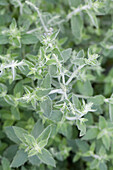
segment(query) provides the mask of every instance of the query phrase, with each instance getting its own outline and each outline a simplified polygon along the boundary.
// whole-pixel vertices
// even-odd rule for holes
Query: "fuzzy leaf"
[[[18,150],[11,164],[11,167],[16,168],[17,168],[24,164],[27,160],[27,153],[24,152],[24,150]]]
[[[90,18],[91,21],[93,25],[97,28],[98,28],[98,21],[95,15],[91,10],[87,10],[87,13]]]
[[[7,36],[3,35],[0,35],[0,45],[8,44],[8,40],[9,41]]]
[[[41,108],[43,112],[44,116],[46,116],[48,119],[51,115],[52,107],[52,102],[50,98],[48,97],[45,101],[41,102]]]
[[[107,170],[108,169],[106,163],[104,162],[100,162],[99,165],[99,169],[102,170]]]
[[[105,97],[101,95],[96,95],[96,96],[88,98],[88,102],[90,102],[94,104],[95,105],[102,105],[104,102]]]
[[[29,157],[29,161],[32,165],[39,166],[41,162],[37,155],[33,155],[35,156]]]
[[[57,110],[52,110],[52,112],[50,118],[52,120],[56,122],[62,121],[61,120],[63,115],[61,111]]]
[[[83,23],[83,21],[80,15],[75,15],[77,16],[72,16],[71,21],[71,27],[73,35],[75,38],[76,39],[80,41],[82,37]]]
[[[31,133],[35,138],[39,138],[38,137],[42,132],[44,129],[44,127],[41,121],[42,120],[38,120],[36,124],[35,124],[33,129]]]
[[[16,101],[14,97],[15,96],[10,95],[6,95],[4,98],[4,99],[9,105],[14,106],[16,105]]]
[[[11,170],[10,165],[10,164],[9,160],[3,157],[1,162],[2,164],[2,166],[3,170]]]
[[[110,138],[108,134],[106,134],[102,137],[102,141],[106,149],[109,150],[111,141],[110,142]]]
[[[93,94],[93,89],[91,84],[90,81],[86,81],[83,83],[80,81],[78,81],[77,84],[79,92],[84,95],[88,96],[92,96]]]
[[[62,54],[64,62],[66,62],[71,56],[72,49],[70,48],[67,49],[63,51],[62,50]]]
[[[21,42],[22,40],[22,44],[26,44],[27,45],[32,44],[36,44],[38,41],[38,39],[36,35],[32,34],[24,34],[23,36],[22,34]]]
[[[45,89],[51,88],[51,78],[49,74],[47,74],[41,85],[42,88],[47,88]]]
[[[9,139],[18,144],[20,143],[20,141],[17,137],[14,131],[13,127],[10,126],[5,128],[5,132]]]
[[[99,118],[99,129],[101,129],[101,130],[105,128],[106,128],[107,124],[105,118],[101,116]]]
[[[37,141],[39,142],[43,140],[47,140],[48,142],[48,139],[50,136],[52,128],[50,124],[48,127],[44,129],[42,133],[38,136]]]
[[[96,138],[98,134],[98,129],[96,128],[92,128],[88,130],[85,135],[82,139],[85,140],[91,140]]]
[[[23,142],[24,140],[25,142],[24,135],[24,134],[28,134],[28,132],[22,128],[14,126],[13,127],[14,131],[19,140]]]
[[[54,167],[56,167],[55,162],[55,161],[50,153],[50,152],[45,149],[43,149],[42,152],[42,154],[38,154],[39,159],[44,163],[48,165],[50,165]]]

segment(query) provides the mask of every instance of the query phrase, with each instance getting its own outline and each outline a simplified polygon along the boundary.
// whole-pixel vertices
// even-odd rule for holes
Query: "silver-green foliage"
[[[98,0],[94,1],[82,0],[71,0],[63,2],[65,7],[64,9],[62,5],[62,0],[58,2],[40,1],[33,0],[29,1],[15,0],[6,1],[0,0],[0,17],[1,21],[0,26],[0,103],[1,107],[0,114],[0,118],[2,123],[1,136],[1,146],[0,151],[3,156],[1,158],[1,166],[3,170],[21,167],[25,170],[28,166],[32,169],[40,168],[53,168],[51,167],[61,168],[58,162],[66,160],[72,152],[74,153],[73,162],[77,162],[79,160],[84,163],[87,170],[94,169],[101,170],[112,169],[113,164],[112,161],[113,155],[112,151],[113,127],[113,98],[112,94],[113,86],[112,79],[113,73],[112,69],[105,79],[104,70],[101,65],[106,63],[107,57],[111,57],[113,52],[112,41],[113,35],[112,26],[107,20],[112,13],[113,4],[112,0]],[[42,12],[45,2],[47,6],[47,13]],[[107,33],[106,28],[101,26],[101,19],[103,24],[110,28]],[[7,8],[10,18],[4,22],[3,18],[7,18]],[[53,8],[56,4],[59,12]],[[12,7],[13,12],[9,11]],[[14,152],[11,148],[15,147]],[[8,138],[4,137],[5,133]],[[66,10],[69,9],[67,15]],[[11,149],[13,153],[11,155]],[[63,10],[61,10],[61,5]]]

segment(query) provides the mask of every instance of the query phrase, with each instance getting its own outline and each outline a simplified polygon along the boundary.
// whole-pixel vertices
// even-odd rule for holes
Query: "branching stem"
[[[32,3],[28,1],[25,1],[26,3],[34,8],[38,14],[39,17],[42,25],[46,33],[47,31],[48,33],[48,30],[44,22],[41,14],[38,8]]]
[[[71,19],[72,16],[75,15],[80,12],[84,10],[90,9],[92,7],[88,5],[83,5],[85,6],[79,7],[75,9],[70,13],[67,15],[67,18],[68,20]]]

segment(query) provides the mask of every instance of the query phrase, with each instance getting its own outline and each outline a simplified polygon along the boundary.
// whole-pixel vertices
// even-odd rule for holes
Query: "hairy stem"
[[[38,14],[39,17],[42,25],[46,33],[47,31],[48,33],[48,30],[44,22],[41,14],[38,8],[32,3],[28,1],[26,1],[26,3],[34,8]]]

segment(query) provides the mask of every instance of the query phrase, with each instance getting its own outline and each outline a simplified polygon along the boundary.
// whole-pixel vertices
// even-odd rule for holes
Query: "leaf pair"
[[[12,162],[11,166],[14,167],[18,167],[25,163],[28,159],[29,161],[32,156],[32,159],[36,157],[42,162],[48,165],[55,166],[55,162],[52,156],[49,151],[44,148],[47,144],[52,130],[52,126],[50,124],[47,128],[43,129],[43,126],[41,122],[39,120],[35,125],[33,130],[32,131],[30,135],[26,130],[25,130],[22,128],[14,126],[10,127],[6,127],[5,130],[5,131],[7,135],[10,139],[11,140],[19,145],[21,149],[17,152]]]

